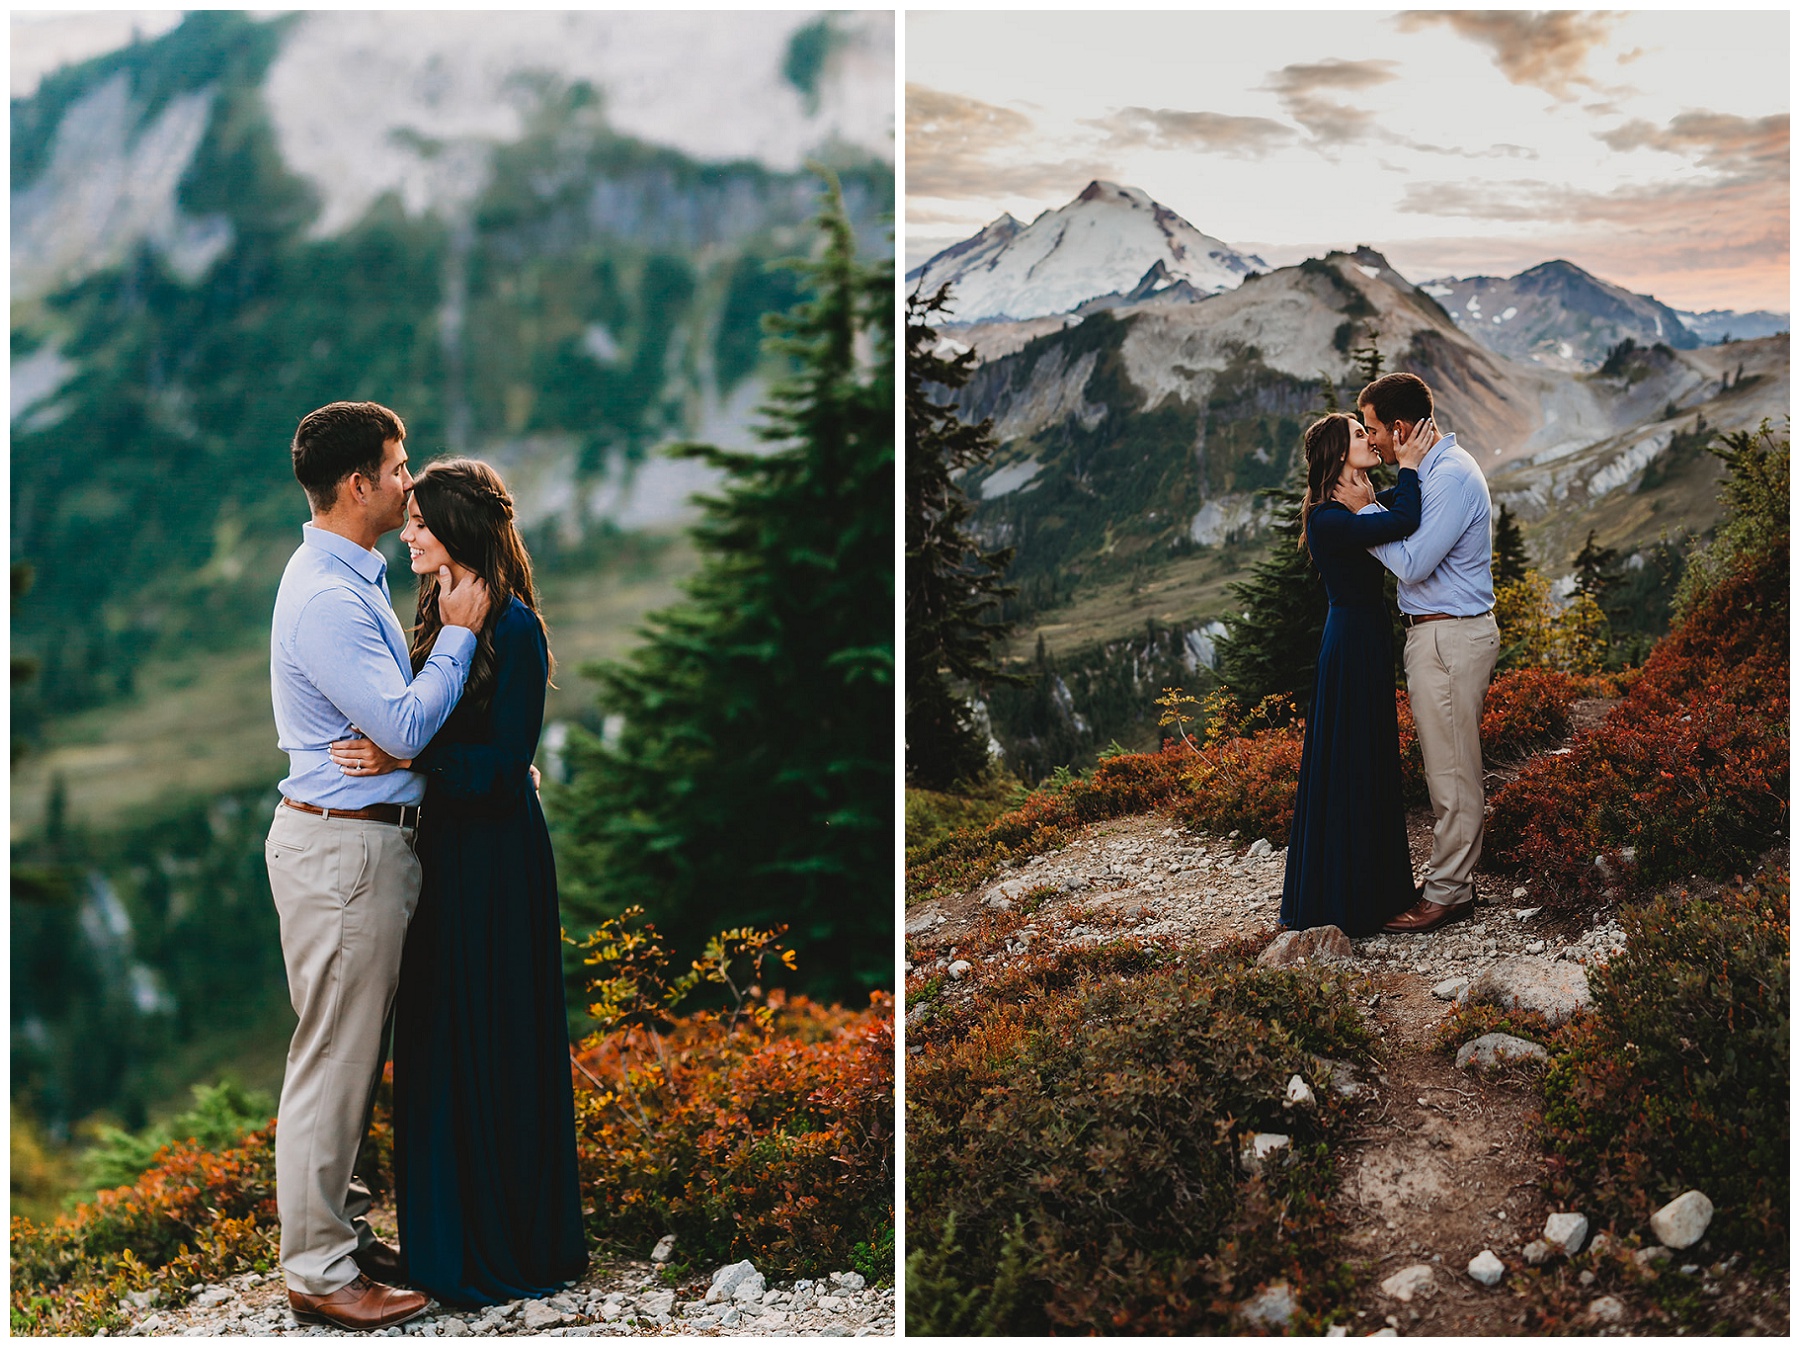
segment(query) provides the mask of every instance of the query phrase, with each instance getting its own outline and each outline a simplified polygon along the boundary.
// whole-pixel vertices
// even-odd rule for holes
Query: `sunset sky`
[[[1067,202],[1095,177],[1141,188],[1210,234],[1279,266],[1359,243],[1376,247],[1414,281],[1442,275],[1510,274],[1555,257],[1682,309],[1789,310],[1788,19],[1786,12],[1112,12],[911,12],[906,19],[906,260],[909,268],[1007,211],[1023,222]]]

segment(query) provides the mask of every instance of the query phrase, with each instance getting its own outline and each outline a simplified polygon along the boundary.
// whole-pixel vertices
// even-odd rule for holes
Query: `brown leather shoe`
[[[429,1302],[428,1297],[416,1291],[404,1290],[374,1282],[360,1273],[352,1282],[327,1296],[315,1296],[289,1289],[288,1296],[291,1311],[299,1322],[309,1324],[327,1324],[354,1331],[364,1331],[389,1327],[405,1322],[424,1312]]]
[[[1451,905],[1443,905],[1421,898],[1415,905],[1383,925],[1383,931],[1394,933],[1424,933],[1449,923],[1467,919],[1473,915],[1474,907],[1473,901]]]
[[[357,1251],[352,1255],[360,1271],[375,1282],[398,1286],[406,1285],[403,1260],[399,1251],[385,1242],[378,1239]]]

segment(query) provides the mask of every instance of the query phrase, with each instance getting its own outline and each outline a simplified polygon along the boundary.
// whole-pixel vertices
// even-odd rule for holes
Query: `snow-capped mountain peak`
[[[937,254],[907,276],[914,289],[930,293],[946,282],[952,285],[953,315],[960,321],[1033,317],[1068,312],[1097,297],[1163,289],[1184,282],[1200,298],[1236,287],[1250,271],[1267,270],[1266,263],[1206,234],[1138,188],[1096,180],[1063,208],[1047,211],[1022,228],[1008,213],[971,238]]]

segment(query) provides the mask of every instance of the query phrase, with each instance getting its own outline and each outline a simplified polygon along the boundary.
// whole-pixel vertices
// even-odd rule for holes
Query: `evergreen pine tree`
[[[994,660],[993,647],[1011,628],[999,615],[1001,601],[1016,591],[1001,580],[1013,549],[985,551],[966,527],[972,508],[953,475],[986,461],[997,448],[990,419],[974,424],[962,421],[953,405],[933,399],[934,390],[953,391],[967,384],[975,360],[970,350],[947,359],[939,352],[931,318],[948,307],[948,286],[929,297],[913,295],[907,301],[906,362],[906,552],[905,617],[906,647],[906,772],[910,783],[940,790],[978,775],[988,763],[987,743],[973,726],[970,707],[955,686],[1022,685],[1029,680],[1002,671]]]
[[[1575,576],[1575,593],[1587,596],[1604,608],[1609,594],[1620,582],[1615,549],[1596,546],[1595,531],[1590,530],[1583,547],[1574,560]]]
[[[1496,515],[1492,577],[1496,589],[1523,581],[1529,563],[1523,541],[1522,529],[1506,505],[1501,504]]]
[[[571,780],[554,801],[566,839],[563,895],[571,916],[589,924],[639,903],[677,950],[694,952],[720,928],[788,923],[803,986],[815,994],[855,998],[892,980],[893,694],[893,365],[891,264],[862,265],[834,182],[819,223],[827,241],[819,261],[800,264],[813,296],[770,326],[798,369],[766,402],[761,436],[777,448],[761,455],[687,444],[671,452],[707,463],[725,474],[720,493],[699,500],[703,518],[691,531],[703,560],[682,601],[649,617],[642,644],[625,659],[598,667],[601,709],[623,718],[614,740],[571,735]]]

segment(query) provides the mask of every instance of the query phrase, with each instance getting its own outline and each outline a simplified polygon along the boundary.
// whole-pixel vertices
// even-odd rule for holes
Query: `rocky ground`
[[[1431,1041],[1455,1001],[1474,999],[1534,1008],[1558,1021],[1586,1002],[1585,969],[1622,947],[1623,932],[1609,913],[1587,920],[1553,917],[1534,899],[1532,886],[1481,875],[1475,917],[1423,935],[1387,935],[1337,941],[1337,956],[1359,972],[1382,1066],[1359,1094],[1360,1121],[1347,1142],[1338,1200],[1348,1246],[1368,1270],[1350,1306],[1359,1333],[1453,1335],[1526,1333],[1528,1295],[1540,1295],[1544,1277],[1566,1278],[1577,1332],[1606,1334],[1654,1331],[1633,1296],[1588,1294],[1597,1279],[1583,1251],[1544,1246],[1545,1225],[1555,1213],[1545,1195],[1535,1063],[1526,1059],[1463,1067]],[[1029,951],[1132,934],[1203,946],[1245,934],[1275,937],[1286,854],[1265,839],[1205,836],[1145,814],[1095,825],[1065,849],[1017,863],[964,895],[925,902],[907,911],[908,972],[925,975],[933,993],[907,1012],[908,1024],[931,1012],[931,999],[981,996],[985,976]],[[1705,1240],[1657,1268],[1695,1282],[1695,1288],[1777,1333],[1787,1331],[1787,1286],[1753,1286],[1708,1255]],[[1421,809],[1408,820],[1416,873],[1430,851],[1430,815]],[[1491,1287],[1472,1276],[1469,1263],[1485,1253],[1502,1271]],[[1620,1244],[1657,1246],[1653,1231],[1611,1231]],[[1287,957],[1333,955],[1295,935]]]
[[[459,1310],[432,1303],[423,1317],[382,1331],[375,1336],[434,1338],[469,1336],[869,1336],[895,1333],[895,1291],[869,1288],[858,1273],[835,1273],[826,1279],[769,1284],[746,1263],[690,1278],[675,1277],[649,1262],[597,1262],[577,1285],[547,1299],[517,1301],[483,1310]],[[280,1272],[267,1275],[247,1273],[213,1286],[195,1285],[190,1299],[176,1307],[129,1303],[123,1308],[135,1319],[128,1336],[353,1336],[335,1328],[297,1324],[289,1310]],[[371,1219],[379,1232],[384,1227],[378,1211]]]

